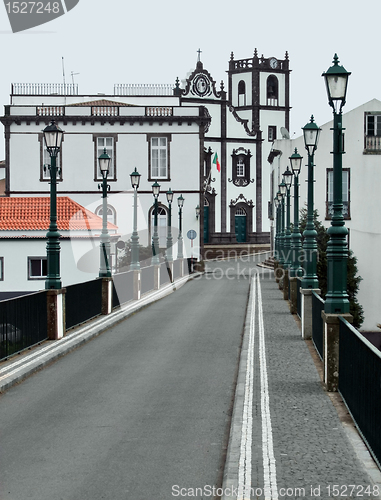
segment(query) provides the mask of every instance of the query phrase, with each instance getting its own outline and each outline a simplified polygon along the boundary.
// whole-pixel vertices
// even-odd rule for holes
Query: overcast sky
[[[379,0],[364,0],[360,3],[341,0],[322,0],[312,3],[305,0],[260,0],[222,2],[211,0],[200,2],[182,2],[178,0],[79,0],[78,5],[65,15],[39,27],[13,35],[4,6],[0,6],[1,75],[0,80],[0,104],[9,104],[10,83],[63,83],[62,58],[63,56],[67,84],[72,82],[72,71],[80,94],[113,93],[114,83],[173,83],[178,75],[181,81],[196,64],[198,48],[202,50],[201,61],[217,83],[225,79],[232,50],[236,59],[252,57],[255,48],[266,57],[284,58],[285,52],[289,53],[291,73],[291,120],[290,135],[298,136],[312,113],[320,126],[330,120],[332,115],[327,99],[322,73],[331,65],[334,53],[338,54],[341,64],[352,73],[349,81],[346,112],[374,98],[381,98],[381,66],[379,54],[379,29],[381,9]],[[1,125],[0,158],[4,157],[3,127]]]

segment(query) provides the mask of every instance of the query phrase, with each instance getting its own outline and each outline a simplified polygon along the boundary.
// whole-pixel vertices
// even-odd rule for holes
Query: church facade
[[[227,90],[222,81],[217,89],[216,83],[201,61],[197,62],[196,68],[183,83],[184,88],[180,89],[178,83],[174,94],[179,96],[181,106],[204,105],[211,117],[211,123],[205,135],[204,144],[204,157],[202,177],[203,185],[203,202],[204,209],[202,213],[203,239],[205,244],[229,244],[244,243],[264,245],[270,242],[269,212],[271,187],[267,158],[274,140],[281,137],[283,128],[288,130],[290,115],[290,74],[288,54],[283,59],[259,57],[256,49],[253,57],[248,59],[235,59],[233,52],[229,62]]]

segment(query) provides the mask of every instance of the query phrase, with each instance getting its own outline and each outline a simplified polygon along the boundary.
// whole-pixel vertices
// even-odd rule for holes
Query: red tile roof
[[[121,102],[106,100],[108,99],[99,99],[99,100],[70,104],[69,106],[77,107],[96,106],[114,106],[129,107],[133,107],[137,105],[135,105]]]
[[[50,222],[50,197],[0,197],[0,230],[48,230]],[[89,230],[102,230],[102,218],[89,211],[68,197],[57,197],[57,222],[58,230],[62,231]],[[108,223],[108,229],[118,229],[114,224]]]

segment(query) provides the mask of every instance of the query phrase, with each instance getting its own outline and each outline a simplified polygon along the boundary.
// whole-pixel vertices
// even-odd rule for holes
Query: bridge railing
[[[355,423],[379,467],[381,463],[381,428],[380,424],[381,412],[381,353],[347,321],[340,317],[339,351],[339,391]]]
[[[102,279],[97,279],[87,282],[85,282],[72,285],[66,287],[65,302],[66,326],[66,330],[67,330],[101,314],[102,312]]]
[[[6,358],[47,339],[47,302],[46,291],[26,295],[21,297],[0,301],[0,359]]]
[[[323,320],[321,314],[324,309],[325,302],[317,293],[313,291],[312,294],[312,339],[316,349],[321,359],[323,359]]]

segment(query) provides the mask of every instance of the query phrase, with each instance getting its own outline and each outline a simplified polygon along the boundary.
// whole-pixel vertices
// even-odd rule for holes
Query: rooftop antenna
[[[65,97],[64,96],[65,103],[66,105],[66,88],[65,73],[64,62],[64,58],[62,55],[62,65],[63,79],[64,91],[64,95]]]
[[[76,73],[72,71],[71,74],[73,86],[73,88],[75,83],[74,82],[74,75],[78,75],[81,73]]]

